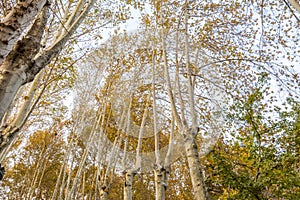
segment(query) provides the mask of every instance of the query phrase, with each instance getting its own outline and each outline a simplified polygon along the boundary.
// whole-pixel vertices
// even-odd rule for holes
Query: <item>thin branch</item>
[[[289,2],[288,4],[287,0],[283,0],[283,1],[290,10],[295,18],[296,18],[297,21],[300,22],[300,20],[296,15],[292,8],[291,9],[290,3],[299,13],[300,11],[300,4],[296,1],[298,0],[288,0]]]

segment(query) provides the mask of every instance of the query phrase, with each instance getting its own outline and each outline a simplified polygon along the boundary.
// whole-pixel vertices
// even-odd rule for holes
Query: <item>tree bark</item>
[[[38,54],[41,44],[41,39],[43,35],[45,28],[46,21],[48,17],[44,14],[44,18],[37,18],[35,22],[32,26],[29,31],[24,38],[16,43],[12,49],[7,55],[4,59],[2,64],[0,67],[0,121],[1,121],[7,109],[11,102],[21,85],[32,81],[42,68],[43,69],[46,65],[48,65],[53,58],[60,53],[66,43],[77,28],[84,19],[91,8],[95,0],[90,0],[87,4],[85,8],[74,22],[70,27],[66,33],[58,38],[51,46],[42,52]],[[44,4],[44,11],[48,6],[48,4]],[[2,29],[0,29],[0,35],[4,34]],[[34,1],[31,3],[39,3]],[[39,5],[35,5],[36,8]],[[11,34],[10,32],[6,34]],[[0,49],[3,47],[1,45]]]
[[[22,33],[22,31],[28,27],[33,20],[38,14],[42,9],[44,7],[48,0],[26,0],[24,1],[18,1],[18,2],[15,7],[13,7],[11,11],[1,20],[0,25],[0,64],[2,63],[3,59],[7,56],[14,46],[15,43],[19,38]]]
[[[84,9],[73,16],[78,17],[71,20],[72,24],[68,24],[68,30],[58,38],[53,43],[50,47],[39,53],[41,46],[41,41],[43,37],[47,22],[49,5],[46,0],[36,1],[38,0],[29,0],[25,1],[19,1],[9,14],[1,20],[0,27],[0,122],[3,118],[19,89],[22,85],[32,81],[38,73],[50,63],[52,59],[60,53],[66,43],[77,28],[84,19],[91,8],[95,0],[89,0],[89,2],[85,4]],[[36,18],[29,30],[21,40],[17,41],[23,32],[31,23],[35,16]],[[0,146],[4,146],[1,141],[5,141],[5,135],[3,135],[1,130],[0,135]],[[79,0],[78,5],[82,6],[83,0]],[[16,41],[14,45],[9,43]],[[4,148],[0,148],[0,154],[3,149]],[[73,12],[79,12],[77,9]],[[8,40],[12,42],[7,42]]]
[[[110,168],[109,166],[106,170],[105,175],[104,173],[103,181],[100,188],[100,200],[107,200],[108,198],[110,188],[110,184],[108,182],[108,174],[107,174]]]
[[[107,200],[108,198],[108,188],[104,187],[102,187],[100,191],[100,200]]]
[[[7,56],[0,67],[0,122],[20,87],[26,82],[27,76],[26,70],[34,64],[31,59],[34,56],[38,53],[45,26],[48,16],[48,6],[45,6],[39,16],[35,21],[26,35],[23,39],[17,42],[11,52]]]
[[[132,187],[133,179],[137,172],[134,170],[130,170],[126,173],[125,177],[124,188],[124,200],[132,200]]]
[[[183,132],[185,149],[189,167],[189,171],[193,187],[194,195],[195,200],[208,200],[209,198],[205,185],[204,178],[202,170],[198,151],[199,149],[196,142],[195,138],[197,134],[197,120],[195,106],[195,100],[194,83],[191,76],[192,72],[190,65],[189,39],[188,30],[189,26],[188,25],[188,16],[189,4],[188,0],[186,0],[184,8],[184,23],[185,29],[184,33],[185,43],[185,51],[186,67],[188,82],[187,86],[188,88],[188,103],[190,108],[191,118],[191,128],[188,128],[188,126],[185,122],[182,128]]]
[[[150,99],[150,95],[148,95],[148,96],[142,120],[139,132],[138,145],[137,143],[136,154],[136,162],[132,169],[128,170],[125,175],[124,188],[124,200],[132,200],[132,184],[134,176],[139,172],[142,166],[142,138],[143,138],[146,121],[146,119],[148,112],[149,103]]]
[[[38,89],[39,89],[38,86],[40,82],[41,77],[44,73],[40,73],[32,83],[28,91],[24,101],[17,115],[11,124],[7,126],[4,130],[0,131],[4,136],[1,138],[3,139],[0,144],[0,149],[2,149],[0,156],[0,163],[4,160],[6,156],[17,137],[16,136],[18,132],[16,129],[19,130],[22,128],[29,115],[34,108],[42,94],[46,86],[44,86],[35,101],[33,101]]]
[[[161,167],[158,168],[154,170],[155,180],[155,192],[156,190],[155,199],[158,200],[165,200],[165,193],[167,188],[168,174],[169,173],[168,170],[161,166]]]
[[[191,130],[186,130],[184,134],[184,145],[186,153],[189,168],[189,172],[191,180],[193,186],[194,198],[197,200],[209,200],[209,197],[205,186],[203,172],[202,170],[198,152],[198,148],[192,132]]]

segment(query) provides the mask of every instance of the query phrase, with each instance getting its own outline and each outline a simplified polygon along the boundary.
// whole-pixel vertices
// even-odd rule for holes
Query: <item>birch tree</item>
[[[33,80],[36,75],[56,56],[57,56],[71,36],[76,30],[79,25],[84,19],[91,7],[93,3],[92,1],[89,2],[79,1],[78,6],[85,4],[84,9],[68,19],[74,21],[63,28],[67,29],[67,33],[62,34],[55,40],[48,44],[46,48],[42,48],[42,42],[47,26],[47,21],[49,18],[49,10],[51,6],[49,1],[27,1],[23,2],[17,2],[16,6],[1,19],[1,52],[0,69],[1,73],[0,80],[0,100],[1,104],[0,113],[0,119],[2,120],[4,115],[20,87],[25,84]],[[6,131],[5,134],[1,134],[1,152],[6,143],[11,142],[12,139],[25,122],[17,124],[9,124],[9,130],[16,129],[12,131]],[[69,13],[65,13],[66,17]],[[18,119],[24,121],[25,116],[24,119]]]
[[[174,117],[172,116],[170,121],[171,121],[170,127],[168,127],[169,135],[169,142],[167,146],[167,151],[162,154],[161,149],[160,134],[161,130],[158,130],[160,124],[163,118],[158,118],[157,101],[158,98],[162,98],[163,97],[162,93],[165,91],[158,90],[162,84],[160,80],[157,84],[157,79],[159,79],[159,76],[155,74],[157,73],[161,74],[161,70],[157,69],[156,63],[158,57],[162,55],[156,55],[156,51],[154,50],[155,45],[152,45],[151,54],[151,58],[150,56],[152,68],[152,83],[151,87],[152,103],[152,110],[153,126],[155,153],[154,151],[155,157],[154,171],[155,191],[155,199],[160,200],[164,200],[166,197],[166,191],[168,187],[168,182],[170,171],[172,159],[172,154],[174,149],[174,145],[175,139],[174,140],[175,124]],[[168,110],[166,108],[163,112],[167,114]],[[155,41],[151,41],[151,43],[155,43]],[[162,156],[166,156],[163,160]],[[160,122],[159,124],[158,119]]]
[[[100,8],[95,10],[89,15],[100,19],[96,21],[92,18],[85,18],[96,2],[92,0],[88,1],[84,0],[76,2],[71,1],[59,2],[54,2],[46,0],[29,0],[27,1],[19,1],[10,4],[3,4],[3,9],[1,13],[0,34],[0,105],[0,119],[3,123],[2,126],[10,126],[17,130],[22,127],[7,123],[3,121],[3,117],[7,111],[19,89],[23,85],[32,81],[40,71],[46,67],[49,63],[63,51],[66,44],[72,42],[78,45],[74,48],[82,49],[76,39],[89,32],[95,32],[94,36],[90,35],[91,39],[99,33],[101,27],[111,22],[113,17],[115,25],[120,20],[126,20],[126,5],[116,14],[109,9],[110,3],[106,2],[96,3]],[[1,143],[6,143],[12,137],[10,132],[6,134],[1,134]],[[78,32],[78,27],[84,22],[85,24]],[[85,28],[88,26],[94,26],[94,30]],[[74,50],[73,46],[69,52]]]
[[[44,68],[62,49],[68,40],[83,20],[91,8],[93,3],[92,1],[88,2],[80,1],[77,6],[85,8],[78,12],[74,11],[74,14],[69,17],[70,24],[66,25],[67,33],[59,35],[56,40],[40,51],[41,47],[41,42],[47,25],[47,21],[49,17],[49,11],[51,2],[45,1],[26,1],[24,2],[18,2],[7,15],[2,17],[1,24],[1,88],[1,93],[0,97],[1,106],[0,117],[1,121],[3,117],[18,90],[22,85],[33,80],[40,70]],[[19,39],[22,34],[25,35],[20,39]],[[69,13],[65,13],[66,17]],[[29,30],[26,33],[25,30]]]
[[[24,148],[16,153],[11,154],[6,161],[8,163],[14,163],[13,167],[7,167],[7,175],[1,184],[1,187],[11,188],[0,197],[3,198],[23,199],[42,198],[43,195],[47,198],[51,196],[54,189],[57,176],[56,173],[61,166],[60,161],[63,157],[63,151],[65,147],[65,143],[62,138],[62,129],[64,122],[57,122],[52,129],[36,131],[29,139],[26,143]],[[22,143],[18,142],[15,146],[16,148]],[[14,183],[10,181],[14,179]]]
[[[226,198],[227,193],[234,193],[236,188],[243,193],[238,197],[272,198],[272,195],[258,194],[253,186],[246,187],[236,181],[231,185],[233,178],[240,176],[232,176],[232,171],[237,170],[236,162],[244,162],[243,158],[252,159],[242,154],[241,159],[226,154],[226,147],[234,156],[236,151],[250,153],[258,157],[262,155],[264,146],[254,143],[261,139],[256,135],[253,143],[248,144],[257,147],[257,152],[226,144],[220,147],[225,149],[205,167],[207,171],[203,172],[203,165],[207,164],[200,159],[206,146],[222,131],[224,138],[229,131],[221,129],[222,116],[225,112],[222,108],[224,100],[230,110],[235,108],[231,104],[238,103],[248,99],[259,98],[260,93],[251,93],[257,89],[254,83],[262,76],[280,84],[281,88],[288,88],[289,92],[297,90],[299,75],[290,69],[293,62],[297,61],[297,36],[296,15],[281,2],[261,1],[201,1],[149,1],[142,16],[143,25],[151,34],[139,31],[135,34],[124,33],[124,37],[115,36],[107,44],[100,45],[98,59],[90,63],[95,65],[99,63],[106,69],[101,72],[106,75],[104,83],[105,87],[99,87],[78,79],[78,85],[85,89],[75,98],[83,100],[75,106],[73,128],[68,139],[68,146],[52,197],[54,199],[71,198],[109,198],[116,167],[125,169],[125,176],[124,196],[128,199],[134,198],[135,185],[136,179],[144,175],[134,176],[146,168],[154,171],[155,183],[148,182],[147,192],[152,192],[155,185],[156,199],[163,199],[172,195],[172,198],[192,198],[191,187],[195,199],[209,199],[208,194],[206,183],[212,184],[213,172],[221,173],[209,164],[215,162],[231,169],[228,174],[220,174],[228,180],[222,182],[229,188],[221,187],[214,181],[214,184],[225,191],[219,196]],[[31,104],[26,101],[32,99],[33,93],[26,95],[19,120],[7,124],[6,116],[10,112],[8,107],[20,86],[36,78],[34,82],[39,82],[36,74],[62,52],[62,45],[68,40],[76,44],[77,40],[69,36],[84,16],[90,4],[83,1],[77,2],[72,1],[63,9],[58,9],[61,21],[55,26],[58,30],[42,33],[42,30],[47,30],[52,18],[47,17],[47,6],[53,13],[53,6],[46,2],[29,4],[19,1],[9,14],[4,10],[1,31],[1,45],[6,46],[2,49],[0,85],[4,85],[0,91],[0,106],[6,107],[2,111],[2,121],[5,126],[0,128],[2,137],[0,148],[12,144],[15,135],[10,134],[19,131],[30,112]],[[172,146],[172,141],[179,131],[182,137],[175,142],[183,144],[188,167],[183,169],[185,159],[180,159],[175,166],[179,168],[172,175],[182,189],[181,195],[174,188],[172,194],[167,194],[168,175],[172,157],[170,151],[183,150]],[[35,187],[39,188],[46,166],[47,155],[42,149],[37,156],[40,162],[36,166],[28,193],[21,196],[30,199],[36,196]],[[237,115],[236,120],[240,120],[253,126],[250,132],[247,126],[240,134],[248,133],[250,138],[254,132],[264,133],[266,127],[259,110],[245,109],[250,112],[246,121],[241,120],[242,115]],[[251,172],[246,175],[248,184],[256,184],[258,179],[262,180],[260,167],[245,163]],[[14,31],[16,24],[10,27],[9,18],[15,15],[33,19],[18,21],[21,31]],[[97,73],[92,69],[84,79],[101,82]],[[165,162],[160,151],[164,144],[168,144]],[[155,133],[152,142],[146,143],[144,137],[149,133]],[[298,140],[293,132],[294,140],[288,137],[291,148]],[[87,179],[92,180],[92,190],[86,191]],[[125,1],[139,8],[143,4],[137,1]],[[8,93],[5,80],[11,86],[19,85]],[[125,156],[122,164],[116,164],[119,155]],[[47,33],[54,37],[42,45]],[[91,27],[87,26],[76,33],[81,35]],[[131,134],[135,139],[128,137],[124,141],[120,140],[125,134]],[[24,7],[29,9],[29,14],[20,14]],[[152,151],[151,159],[146,158],[148,148]],[[161,131],[158,125],[161,121],[166,125]],[[110,147],[105,146],[102,139],[106,137]],[[277,191],[272,188],[265,190],[258,186],[259,191]],[[297,10],[297,2],[290,1],[291,5]],[[125,158],[128,158],[129,166],[125,167]],[[254,161],[260,164],[264,163],[260,158]],[[190,179],[193,187],[183,180]],[[233,157],[234,161],[222,162]],[[112,15],[108,10],[104,15]],[[37,89],[34,85],[29,91]],[[150,73],[152,80],[147,81]],[[139,87],[130,87],[137,83]],[[2,149],[3,157],[7,154]],[[295,159],[292,166],[297,166]],[[27,54],[19,54],[26,50]],[[118,155],[112,159],[112,154]],[[87,22],[93,21],[86,18]]]
[[[162,26],[162,32],[161,41],[162,45],[163,57],[164,74],[166,82],[169,99],[171,103],[172,112],[176,121],[176,125],[177,125],[180,131],[183,136],[184,141],[183,141],[189,166],[191,180],[193,185],[194,195],[194,199],[209,199],[204,182],[203,172],[201,168],[199,157],[199,149],[197,146],[196,140],[195,138],[198,133],[198,125],[196,117],[195,102],[195,95],[194,91],[195,83],[192,79],[191,72],[189,56],[190,58],[189,48],[188,27],[187,20],[188,4],[189,3],[185,2],[184,6],[184,30],[185,30],[183,39],[185,41],[183,46],[185,50],[184,54],[187,76],[187,82],[185,86],[182,86],[181,80],[177,77],[179,77],[178,63],[176,72],[177,88],[175,89],[174,84],[172,87],[171,77],[170,79],[169,63],[166,45],[167,31],[168,33],[167,27]],[[164,24],[165,20],[164,5],[162,1],[160,5],[159,15],[160,23]],[[178,56],[178,48],[176,45],[176,59]],[[176,101],[179,100],[179,109],[177,109]],[[186,92],[187,93],[183,92],[183,87],[186,87]],[[190,113],[187,119],[186,113]],[[176,95],[177,93],[179,97],[177,100]],[[179,42],[178,36],[176,42]],[[182,99],[187,99],[186,102]],[[187,107],[191,110],[186,110]]]

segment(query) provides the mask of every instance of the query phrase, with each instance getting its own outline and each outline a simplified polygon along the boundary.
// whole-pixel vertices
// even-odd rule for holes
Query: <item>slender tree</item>
[[[41,40],[42,40],[49,16],[50,2],[46,1],[26,1],[24,2],[18,2],[16,6],[2,19],[1,24],[1,73],[0,86],[1,90],[0,97],[1,106],[0,111],[0,119],[2,119],[18,90],[22,85],[33,80],[40,70],[44,68],[58,54],[83,20],[93,5],[93,1],[87,2],[82,10],[73,12],[69,19],[71,23],[66,27],[63,27],[68,31],[62,34],[46,48],[41,50]],[[20,35],[28,28],[30,29],[21,40],[18,40]],[[80,6],[85,3],[83,0],[78,2],[77,6]]]

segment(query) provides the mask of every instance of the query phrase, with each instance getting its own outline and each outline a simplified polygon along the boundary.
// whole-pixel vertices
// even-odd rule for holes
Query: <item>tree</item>
[[[87,14],[93,5],[93,1],[86,2],[82,1],[78,2],[77,7],[83,9],[78,12],[75,8],[72,15],[68,15],[68,12],[65,13],[65,18],[68,23],[57,32],[56,39],[48,44],[44,43],[47,27],[47,21],[49,18],[49,11],[51,6],[49,1],[32,1],[28,0],[23,2],[18,1],[9,13],[3,13],[3,17],[0,24],[1,28],[0,63],[1,63],[0,70],[0,121],[2,121],[4,115],[20,87],[25,84],[33,80],[38,73],[50,63],[52,59],[60,53],[65,45]],[[23,124],[11,124],[8,126],[18,125],[17,127],[13,127],[14,130],[9,132],[1,131],[1,147],[2,145],[13,138]],[[42,47],[47,44],[46,48]],[[0,151],[4,151],[2,147]],[[13,129],[10,126],[9,130]],[[29,30],[26,32],[23,30]]]
[[[54,190],[57,177],[57,172],[61,165],[65,143],[62,137],[62,130],[60,130],[64,125],[58,123],[53,126],[52,130],[40,130],[31,135],[22,150],[15,154],[11,154],[8,158],[8,162],[13,163],[13,167],[6,169],[7,176],[6,177],[1,184],[8,188],[2,198],[6,197],[10,199],[28,199],[37,198],[41,199],[44,197],[49,198]],[[15,147],[19,149],[19,145],[23,143],[19,141]]]
[[[9,31],[10,29],[5,21],[15,14],[19,16],[17,8],[24,5],[30,12],[25,18],[31,17],[31,20],[25,22],[27,28],[19,32],[12,33],[7,52],[1,50],[0,100],[3,93],[5,98],[16,96],[14,101],[3,113],[0,131],[0,151],[2,160],[10,150],[2,147],[12,145],[11,155],[26,151],[14,148],[13,140],[31,114],[36,114],[25,123],[30,131],[23,130],[23,139],[16,142],[25,141],[27,136],[34,145],[35,141],[29,136],[39,128],[50,132],[54,121],[69,121],[63,125],[65,145],[62,152],[55,147],[55,140],[52,147],[60,156],[59,168],[53,166],[56,172],[53,178],[46,176],[49,154],[44,148],[36,149],[36,146],[28,144],[25,157],[29,155],[35,158],[34,162],[18,161],[17,156],[10,158],[15,160],[16,165],[9,165],[3,187],[12,188],[18,195],[30,199],[35,197],[42,198],[41,186],[47,178],[51,185],[46,193],[53,199],[113,199],[149,198],[149,199],[272,199],[273,198],[299,199],[299,103],[294,94],[298,92],[299,75],[291,66],[299,62],[297,31],[299,33],[297,14],[287,1],[121,1],[122,6],[115,1],[94,2],[100,5],[114,3],[113,8],[121,12],[114,14],[109,7],[96,6],[83,21],[81,28],[77,28],[76,35],[69,38],[74,26],[90,4],[87,1],[57,1],[54,5],[48,5],[47,2],[30,1],[35,3],[28,5],[24,1],[5,5],[15,10],[9,14],[8,8],[1,11],[3,17],[1,29]],[[78,37],[98,30],[98,19],[111,19],[115,28],[115,19],[127,19],[125,3],[133,6],[129,9],[141,12],[141,30],[132,33],[119,31],[86,58]],[[69,84],[75,85],[73,92],[72,114],[66,119],[57,108],[62,108],[56,104],[63,99],[64,93],[55,93]],[[15,180],[22,180],[10,169],[23,171],[27,166],[33,166],[24,177],[34,177],[28,181],[30,186],[22,185],[25,190],[12,186]],[[33,79],[32,87],[11,90],[13,94],[6,93],[5,76],[12,87],[14,81],[21,85]],[[63,72],[70,68],[71,75],[75,74],[73,67],[77,60],[81,60],[75,81]],[[25,49],[28,54],[18,55],[13,63],[11,59]],[[15,74],[24,75],[23,68],[28,76],[24,80]],[[68,40],[68,45],[62,50],[60,44]],[[288,97],[286,101],[277,97],[283,95]],[[36,3],[38,11],[30,9]],[[6,32],[0,29],[3,39]],[[278,92],[269,88],[279,88]],[[47,16],[47,7],[51,14]],[[39,47],[39,44],[45,44],[45,47]],[[36,85],[42,85],[41,91]],[[213,149],[210,144],[216,144]],[[87,38],[96,38],[88,35]]]
[[[232,113],[228,117],[231,124],[233,119],[237,129],[232,129],[228,131],[232,136],[231,140],[221,138],[213,150],[203,159],[205,163],[209,189],[213,199],[225,198],[236,199],[298,199],[300,190],[299,161],[299,146],[298,125],[299,103],[290,97],[283,102],[283,105],[289,105],[288,107],[279,105],[276,101],[277,97],[269,86],[269,77],[263,73],[256,83],[256,87],[248,97],[247,99],[239,100],[232,107]]]
[[[100,9],[95,10],[86,18],[95,1],[82,0],[78,2],[69,1],[52,3],[46,0],[28,0],[26,1],[19,1],[14,4],[13,2],[4,4],[1,11],[0,36],[1,36],[0,47],[0,116],[1,126],[6,126],[10,125],[3,121],[3,117],[8,110],[16,94],[21,86],[32,81],[40,71],[46,67],[49,63],[63,51],[66,51],[69,55],[75,50],[74,46],[70,48],[64,49],[65,44],[70,43],[77,44],[77,48],[82,49],[78,44],[77,39],[86,34],[93,31],[96,36],[100,30],[99,28],[111,22],[112,17],[116,25],[121,20],[126,20],[128,12],[124,6],[121,11],[114,13],[109,8],[110,4],[108,3]],[[6,133],[1,136],[1,143],[10,139],[12,133]],[[85,27],[94,25],[99,27],[95,30],[91,30]],[[78,34],[72,38],[77,29]],[[85,25],[78,30],[80,24]],[[93,17],[101,20],[95,21]],[[19,129],[22,127],[18,126],[14,129]]]
[[[4,150],[11,143],[25,123],[34,108],[33,104],[38,104],[32,102],[32,98],[27,98],[22,109],[14,109],[15,103],[19,101],[16,95],[18,91],[21,96],[23,86],[35,79],[41,70],[46,68],[52,61],[52,65],[59,63],[67,63],[76,60],[81,59],[87,51],[80,44],[80,38],[88,33],[94,33],[89,35],[90,39],[99,38],[100,27],[112,23],[116,25],[121,21],[127,20],[128,11],[126,6],[119,7],[120,10],[115,12],[108,6],[117,6],[108,2],[99,2],[84,0],[77,2],[71,1],[57,2],[53,2],[45,0],[27,0],[29,1],[3,2],[0,14],[1,18],[0,29],[1,40],[0,45],[0,115],[1,127],[0,150],[1,154],[5,155]],[[18,110],[20,114],[16,123],[10,123],[9,116],[11,110]],[[26,97],[33,97],[38,84],[32,87],[32,92]],[[53,67],[53,65],[47,69],[50,75]],[[92,8],[94,4],[101,8],[98,9]],[[67,48],[63,48],[67,43],[70,44]],[[118,5],[123,4],[127,3],[121,1]],[[75,49],[81,49],[80,53]],[[64,56],[58,57],[61,53]],[[94,12],[89,12],[91,8]],[[14,97],[18,101],[13,101]],[[93,29],[87,28],[93,26]],[[114,21],[110,21],[113,17]],[[78,25],[82,25],[80,29]]]
[[[50,44],[48,48],[41,49],[43,36],[46,29],[47,21],[49,17],[50,2],[45,0],[43,1],[32,1],[18,2],[6,16],[2,19],[1,26],[1,74],[0,85],[1,91],[0,100],[1,104],[0,115],[0,121],[3,117],[19,88],[24,84],[32,81],[39,71],[49,64],[54,57],[57,56],[73,33],[74,33],[89,11],[93,3],[92,1],[85,3],[84,1],[80,1],[77,5],[79,7],[84,7],[84,9],[78,13],[74,12],[69,18],[69,23],[62,34],[57,35],[57,39]],[[27,29],[29,29],[19,41],[19,36],[25,33],[22,31]]]

